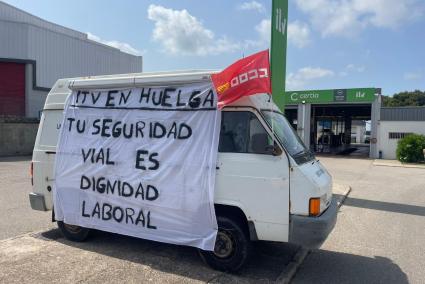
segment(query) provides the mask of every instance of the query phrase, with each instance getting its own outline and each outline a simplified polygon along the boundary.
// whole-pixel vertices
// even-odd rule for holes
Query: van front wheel
[[[70,225],[65,223],[62,221],[57,221],[58,226],[63,235],[64,235],[66,239],[77,242],[81,242],[86,240],[89,234],[90,230],[90,229],[74,225]]]
[[[201,256],[204,261],[205,262],[214,269],[222,271],[226,271],[233,272],[239,270],[244,265],[248,258],[251,248],[251,243],[247,235],[239,223],[226,217],[219,216],[217,217],[218,231],[214,251],[207,251],[199,250]]]

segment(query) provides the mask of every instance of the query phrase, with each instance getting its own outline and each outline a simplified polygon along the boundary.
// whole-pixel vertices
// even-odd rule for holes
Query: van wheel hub
[[[216,243],[215,242],[214,253],[215,255],[220,258],[227,258],[231,255],[234,250],[234,241],[231,235],[227,232],[223,231],[219,231],[217,234]]]

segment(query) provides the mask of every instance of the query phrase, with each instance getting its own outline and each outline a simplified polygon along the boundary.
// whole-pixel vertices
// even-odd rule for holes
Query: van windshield
[[[294,130],[290,125],[286,119],[283,114],[275,111],[266,110],[262,110],[262,113],[270,127],[271,127],[279,140],[285,148],[286,150],[298,164],[302,164],[310,161],[315,158],[311,152],[304,144],[300,139]]]

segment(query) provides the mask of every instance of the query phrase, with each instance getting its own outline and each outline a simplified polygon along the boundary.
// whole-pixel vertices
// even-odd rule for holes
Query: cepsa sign
[[[247,96],[259,93],[271,93],[269,70],[269,59],[268,50],[263,51],[247,57],[236,62],[224,70],[220,73],[211,75],[211,78],[218,94],[218,106],[221,108],[235,101],[243,96]]]
[[[317,99],[319,98],[319,94],[317,93],[303,93],[293,92],[290,97],[292,101],[298,101],[300,99],[304,100],[305,99]]]

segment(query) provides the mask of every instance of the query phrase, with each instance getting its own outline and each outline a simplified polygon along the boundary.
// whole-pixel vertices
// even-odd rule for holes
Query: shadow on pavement
[[[292,259],[299,247],[294,245],[268,242],[255,242],[252,256],[248,264],[240,271],[236,274],[226,274],[210,269],[207,265],[203,263],[197,252],[196,248],[180,246],[151,241],[115,234],[98,231],[93,231],[91,236],[86,242],[80,243],[73,242],[66,240],[58,229],[53,229],[42,233],[36,237],[51,241],[56,241],[68,246],[70,246],[102,255],[142,264],[163,272],[175,274],[202,281],[215,282],[266,282],[275,281],[285,267]]]
[[[320,160],[320,158],[325,158],[340,159],[344,160],[345,159],[364,160],[369,160],[371,161],[375,159],[370,158],[366,155],[340,155],[321,153],[316,153],[315,155],[318,160]]]
[[[421,206],[412,205],[379,201],[363,199],[349,197],[345,199],[344,204],[346,206],[350,206],[369,209],[385,211],[399,213],[414,215],[421,216],[425,216],[425,207]]]
[[[32,157],[33,156],[27,155],[23,155],[25,156],[0,156],[0,163],[3,162],[12,162],[27,161],[31,161]]]
[[[292,283],[400,283],[398,284],[408,283],[407,275],[389,258],[377,256],[371,257],[367,257],[344,253],[322,250],[313,250],[300,267]]]

